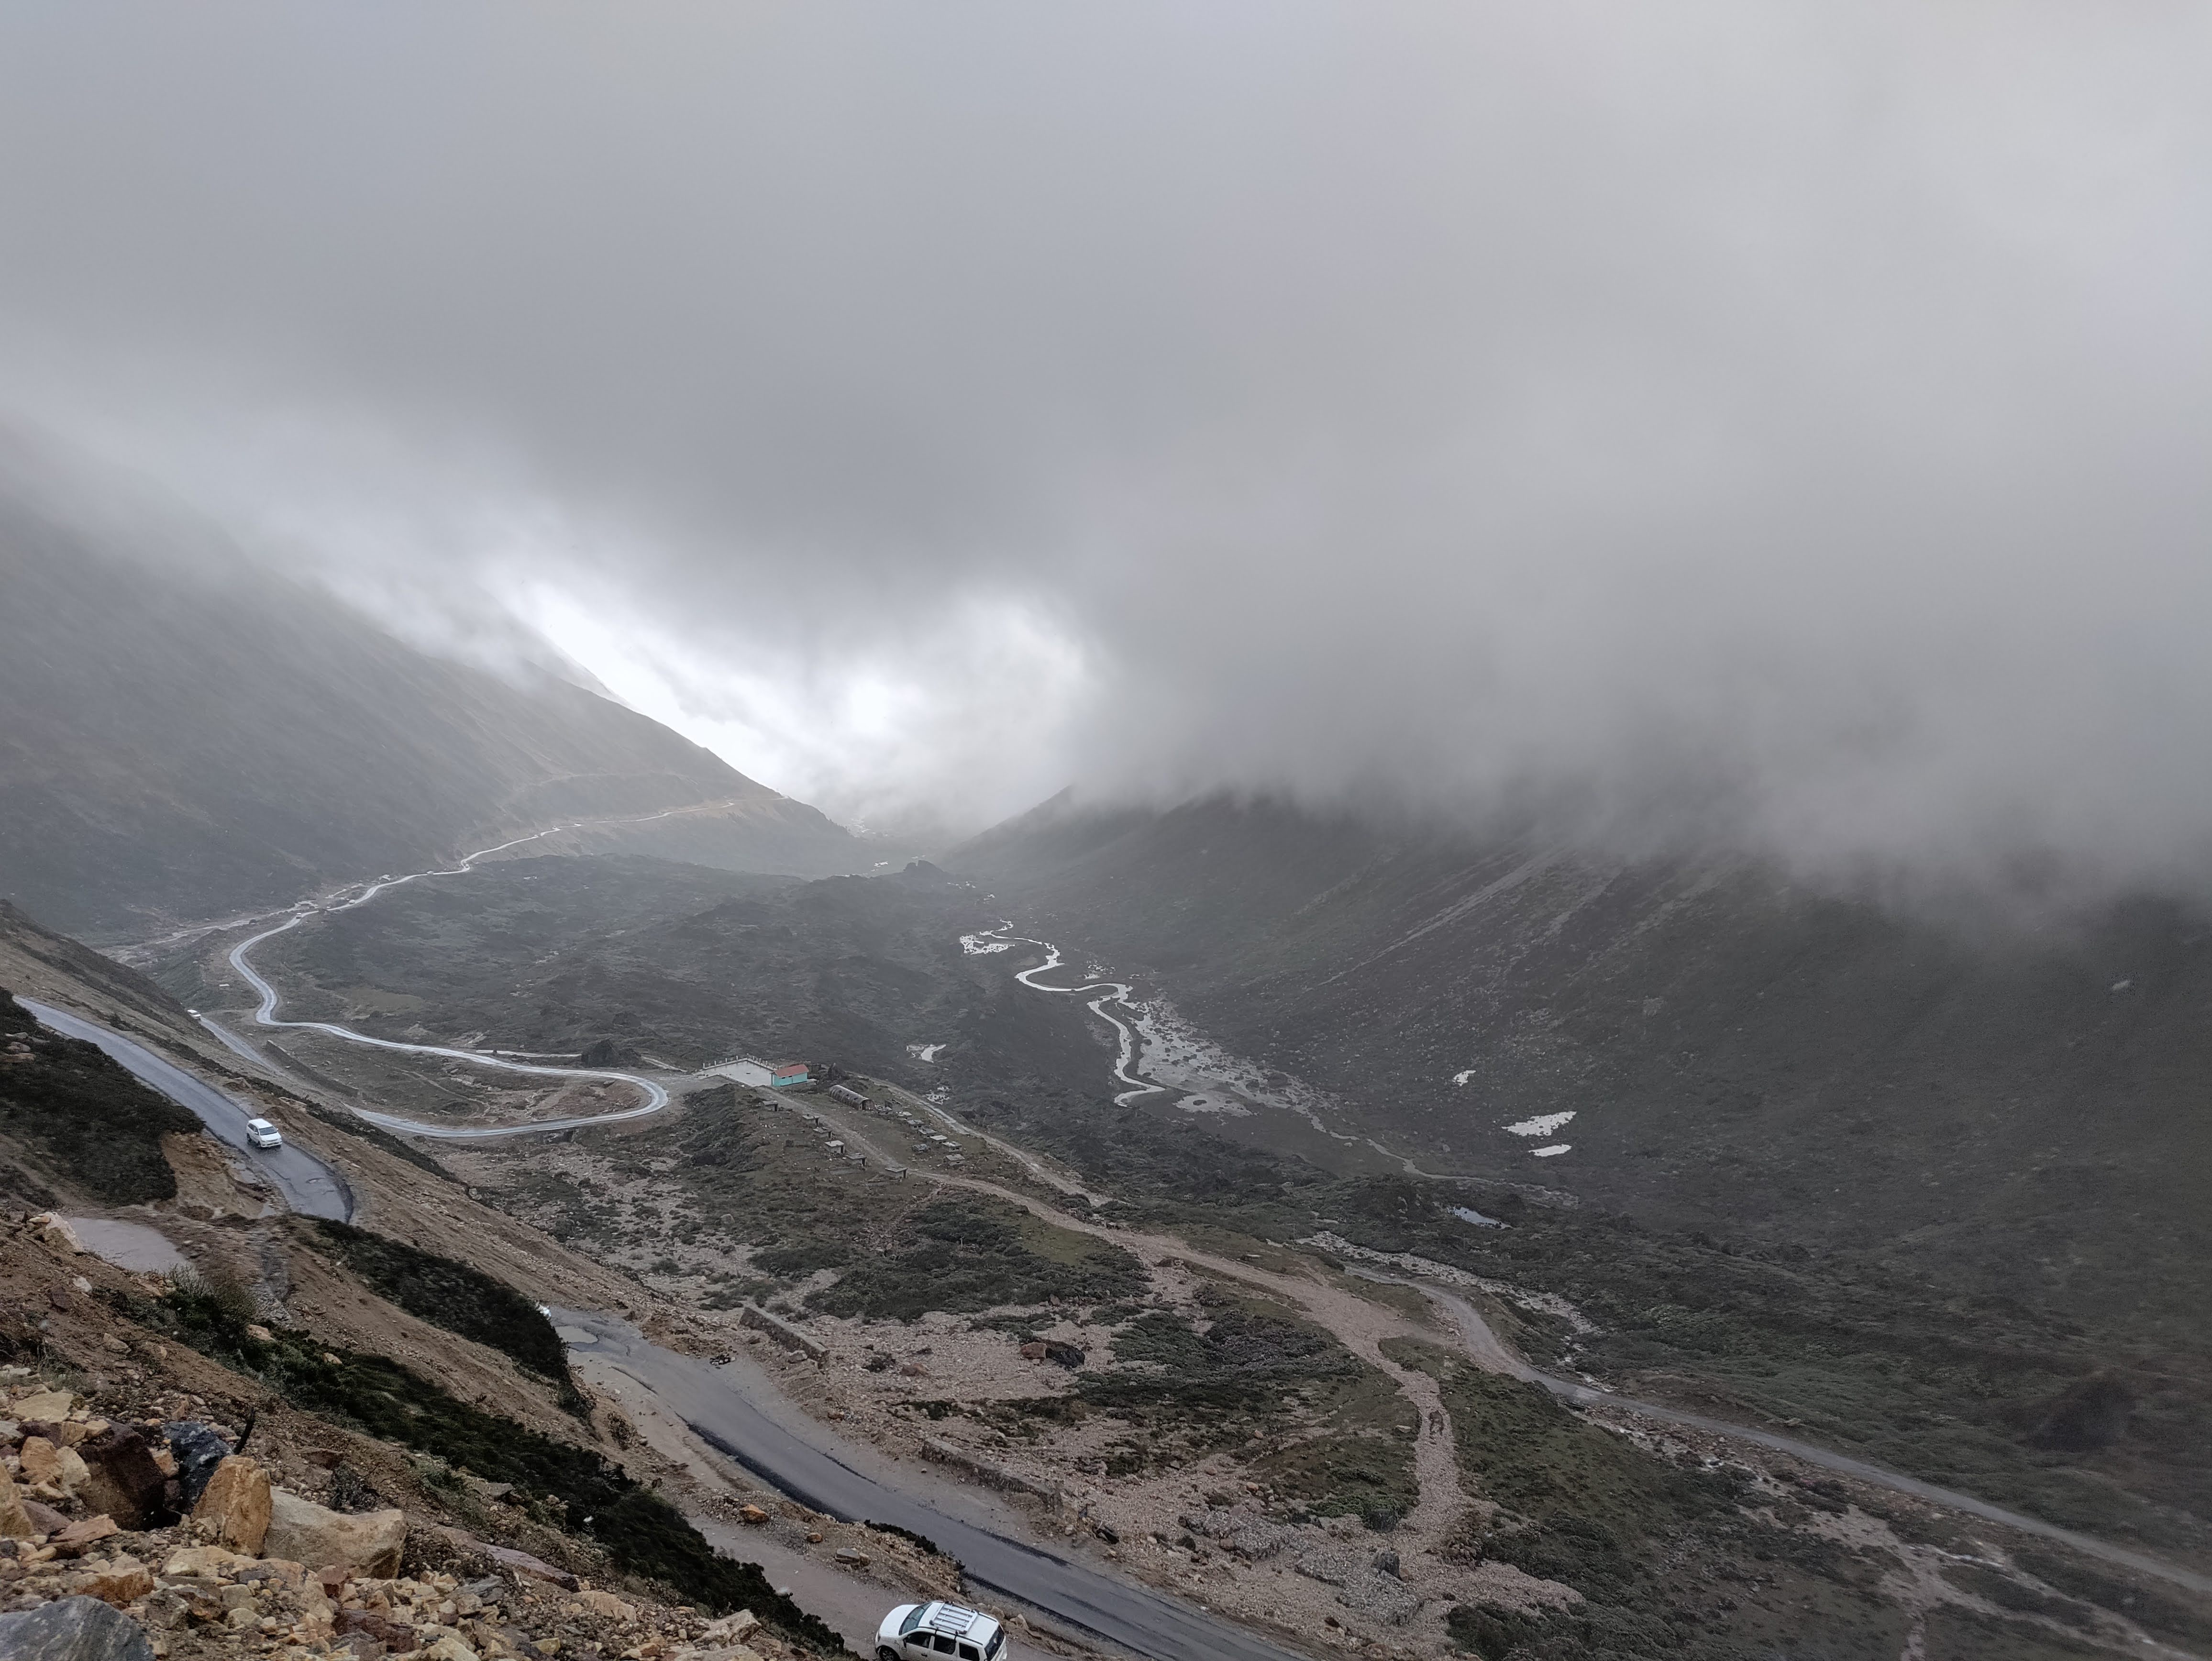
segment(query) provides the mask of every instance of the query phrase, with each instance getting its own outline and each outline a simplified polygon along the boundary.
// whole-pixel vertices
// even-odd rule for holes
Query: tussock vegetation
[[[973,1312],[1006,1305],[1034,1305],[1060,1299],[1086,1304],[1132,1295],[1146,1286],[1141,1268],[1127,1251],[1108,1244],[1048,1228],[1016,1207],[965,1196],[927,1207],[912,1217],[909,1239],[893,1252],[858,1260],[836,1283],[810,1299],[811,1305],[830,1314],[912,1321],[932,1311]],[[763,1253],[755,1262],[772,1269]]]
[[[149,1090],[94,1044],[47,1031],[6,992],[0,990],[0,1051],[16,1043],[28,1046],[28,1056],[15,1060],[0,1055],[0,1133],[19,1142],[55,1175],[110,1204],[125,1205],[173,1198],[176,1193],[175,1176],[161,1152],[161,1135],[199,1132],[199,1123],[191,1112]]]
[[[1201,1293],[1202,1326],[1166,1311],[1141,1315],[1114,1337],[1114,1357],[1146,1369],[1085,1372],[1074,1393],[1083,1409],[1111,1414],[1137,1428],[1109,1466],[1126,1473],[1183,1463],[1223,1448],[1243,1451],[1250,1474],[1303,1515],[1358,1515],[1376,1529],[1392,1528],[1419,1499],[1411,1453],[1416,1426],[1394,1386],[1320,1329],[1224,1292]]]
[[[673,1506],[591,1450],[546,1438],[511,1420],[468,1404],[387,1357],[333,1349],[307,1332],[278,1326],[266,1342],[249,1334],[252,1298],[227,1286],[185,1277],[159,1299],[119,1298],[123,1313],[259,1382],[297,1408],[428,1455],[489,1480],[514,1484],[522,1502],[603,1545],[618,1567],[672,1586],[681,1597],[719,1615],[744,1606],[799,1640],[829,1653],[842,1652],[842,1643],[827,1626],[775,1591],[758,1567],[719,1555]]]

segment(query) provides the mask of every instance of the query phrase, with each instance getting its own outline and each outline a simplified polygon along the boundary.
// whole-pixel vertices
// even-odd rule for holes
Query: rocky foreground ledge
[[[505,1658],[622,1657],[629,1661],[781,1661],[795,1652],[744,1610],[714,1621],[694,1609],[621,1597],[527,1554],[448,1528],[411,1522],[401,1508],[339,1512],[281,1487],[243,1445],[252,1432],[195,1420],[114,1420],[91,1414],[75,1394],[20,1367],[9,1367],[0,1439],[0,1656],[20,1661],[186,1661],[203,1657],[501,1661]]]

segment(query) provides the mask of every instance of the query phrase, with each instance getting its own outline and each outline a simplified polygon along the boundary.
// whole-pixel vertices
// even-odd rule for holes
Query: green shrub
[[[501,1351],[523,1368],[563,1386],[573,1388],[564,1345],[535,1302],[506,1283],[467,1264],[333,1220],[315,1220],[309,1240],[337,1260],[383,1298],[416,1317]]]
[[[58,1175],[108,1204],[125,1205],[174,1198],[176,1179],[159,1146],[163,1135],[199,1133],[197,1116],[144,1086],[94,1044],[46,1031],[5,991],[0,991],[0,1044],[20,1041],[30,1046],[30,1059],[0,1062],[0,1132],[26,1145]]]

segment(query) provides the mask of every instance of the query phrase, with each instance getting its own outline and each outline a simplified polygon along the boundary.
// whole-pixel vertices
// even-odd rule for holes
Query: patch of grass
[[[1927,1654],[1950,1661],[2087,1661],[2087,1658],[2108,1657],[2113,1652],[2106,1646],[2076,1641],[2028,1622],[1994,1616],[1950,1603],[1930,1609],[1927,1616]]]
[[[1077,1384],[1075,1396],[1090,1410],[1109,1413],[1148,1430],[1116,1457],[1126,1472],[1151,1464],[1174,1464],[1220,1448],[1240,1448],[1254,1476],[1311,1515],[1360,1515],[1378,1529],[1393,1526],[1419,1499],[1411,1453],[1415,1427],[1390,1380],[1364,1365],[1322,1329],[1225,1293],[1210,1290],[1201,1297],[1205,1330],[1179,1315],[1156,1311],[1137,1317],[1113,1338],[1114,1359],[1159,1370],[1085,1372]],[[1305,1426],[1308,1414],[1326,1427],[1314,1434]],[[1302,1404],[1296,1413],[1282,1405],[1288,1396]]]
[[[1538,1386],[1478,1371],[1441,1349],[1412,1340],[1394,1340],[1385,1348],[1399,1364],[1425,1368],[1437,1378],[1469,1491],[1503,1507],[1498,1525],[1472,1548],[1527,1573],[1574,1588],[1584,1601],[1569,1610],[1539,1615],[1471,1607],[1453,1612],[1449,1628],[1459,1646],[1480,1655],[1534,1661],[1603,1657],[1617,1661],[1749,1661],[1758,1657],[1861,1658],[1899,1652],[1905,1617],[1880,1591],[1884,1563],[1814,1536],[1776,1528],[1744,1512],[1745,1485],[1740,1473],[1675,1465],[1583,1419]]]
[[[2175,1646],[2212,1648],[2212,1599],[2193,1606],[2179,1594],[2136,1585],[2087,1562],[2032,1547],[2021,1547],[2014,1555],[2018,1567],[2059,1591],[2130,1619],[2148,1633]]]
[[[418,1318],[500,1351],[526,1370],[562,1387],[565,1405],[581,1406],[568,1365],[566,1348],[533,1299],[473,1266],[332,1220],[316,1220],[306,1226],[309,1242],[333,1257],[381,1297]]]
[[[369,1144],[448,1183],[458,1180],[434,1158],[401,1138],[362,1119],[353,1113],[299,1098],[306,1110],[318,1120]]]
[[[2008,1612],[2040,1615],[2082,1630],[2094,1630],[2094,1618],[2080,1603],[2030,1588],[2002,1572],[1978,1563],[1947,1563],[1942,1568],[1942,1578],[1964,1591]]]
[[[48,1031],[5,991],[0,991],[0,1050],[15,1043],[28,1046],[27,1058],[0,1058],[0,1133],[22,1143],[58,1175],[106,1203],[125,1205],[174,1198],[177,1183],[159,1145],[164,1134],[199,1134],[201,1127],[196,1116],[144,1086],[94,1044]]]
[[[1087,1304],[1133,1293],[1146,1285],[1141,1267],[1126,1250],[1088,1237],[1036,1227],[1029,1214],[1007,1204],[964,1197],[929,1205],[911,1218],[911,1243],[896,1251],[859,1260],[836,1283],[810,1298],[810,1305],[830,1314],[911,1321],[931,1311],[971,1313],[1006,1305],[1036,1305],[1059,1299]]]
[[[113,1299],[129,1317],[258,1381],[296,1408],[434,1457],[489,1480],[511,1483],[524,1494],[553,1503],[566,1529],[600,1542],[620,1568],[672,1586],[681,1597],[719,1614],[746,1607],[793,1639],[825,1654],[842,1652],[842,1642],[830,1628],[774,1590],[759,1567],[718,1555],[672,1504],[591,1450],[549,1439],[511,1420],[471,1406],[387,1357],[334,1349],[305,1331],[280,1326],[265,1342],[250,1335],[234,1299],[218,1287],[182,1281],[158,1299],[118,1295]]]

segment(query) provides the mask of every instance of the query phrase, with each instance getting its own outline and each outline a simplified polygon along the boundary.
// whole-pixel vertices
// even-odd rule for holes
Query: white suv
[[[922,1657],[947,1657],[949,1661],[998,1661],[1006,1652],[1005,1632],[997,1620],[971,1609],[940,1601],[922,1604],[904,1604],[893,1609],[884,1619],[878,1634],[877,1661],[920,1661]]]
[[[254,1117],[247,1121],[246,1129],[249,1141],[257,1148],[273,1149],[283,1146],[282,1134],[275,1125],[264,1118]]]

